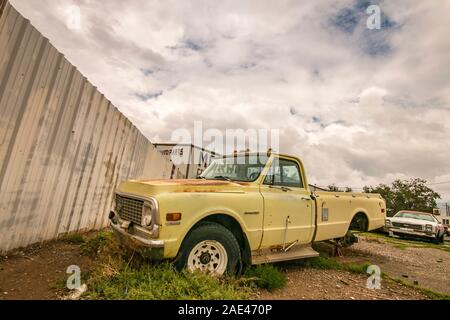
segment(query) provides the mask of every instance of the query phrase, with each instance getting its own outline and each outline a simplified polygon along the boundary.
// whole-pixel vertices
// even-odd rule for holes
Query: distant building
[[[155,146],[163,155],[170,157],[175,164],[176,168],[173,173],[172,178],[190,179],[195,178],[202,173],[211,162],[212,158],[217,155],[215,152],[204,149],[191,144],[163,143],[156,143]]]
[[[435,217],[442,223],[446,225],[450,225],[450,205],[447,203],[443,204],[440,204],[439,207],[440,211],[438,215],[434,212],[435,213]]]

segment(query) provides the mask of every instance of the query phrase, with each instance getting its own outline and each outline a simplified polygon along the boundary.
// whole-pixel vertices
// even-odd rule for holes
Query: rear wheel
[[[366,232],[368,229],[368,220],[364,213],[357,213],[359,214],[355,215],[351,222],[350,226],[350,230],[357,231]]]
[[[201,224],[190,232],[182,244],[179,254],[175,262],[176,267],[179,269],[185,268],[191,271],[199,271],[216,275],[231,274],[235,274],[241,263],[241,254],[238,242],[232,233],[227,229],[221,225],[216,223],[208,223],[206,224]]]

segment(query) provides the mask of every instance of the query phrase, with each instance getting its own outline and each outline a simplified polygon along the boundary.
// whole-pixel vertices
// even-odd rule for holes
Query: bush
[[[247,269],[244,275],[250,282],[254,283],[257,287],[271,291],[284,287],[286,283],[286,276],[282,273],[275,267],[267,264],[268,265],[260,265]]]
[[[98,254],[100,250],[103,246],[112,244],[113,243],[112,234],[111,232],[101,232],[97,234],[97,235],[90,239],[84,242],[81,246],[82,252],[88,255],[93,255]]]

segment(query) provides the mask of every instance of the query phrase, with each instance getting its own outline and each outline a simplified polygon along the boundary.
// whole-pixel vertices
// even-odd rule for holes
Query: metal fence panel
[[[23,17],[5,0],[0,0],[0,251],[5,252],[11,249],[54,238],[63,233],[85,230],[98,229],[107,226],[107,215],[111,207],[113,191],[121,181],[133,178],[170,178],[173,166],[169,159],[161,154],[115,106],[108,100]]]

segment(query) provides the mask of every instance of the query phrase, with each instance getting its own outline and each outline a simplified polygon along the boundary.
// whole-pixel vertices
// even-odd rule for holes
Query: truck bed
[[[333,192],[320,191],[315,192],[316,197],[317,217],[317,231],[315,241],[320,241],[328,239],[339,238],[344,236],[349,228],[351,222],[356,215],[364,215],[368,222],[366,231],[374,230],[383,227],[385,222],[385,214],[386,210],[385,203],[380,194],[370,193]]]

